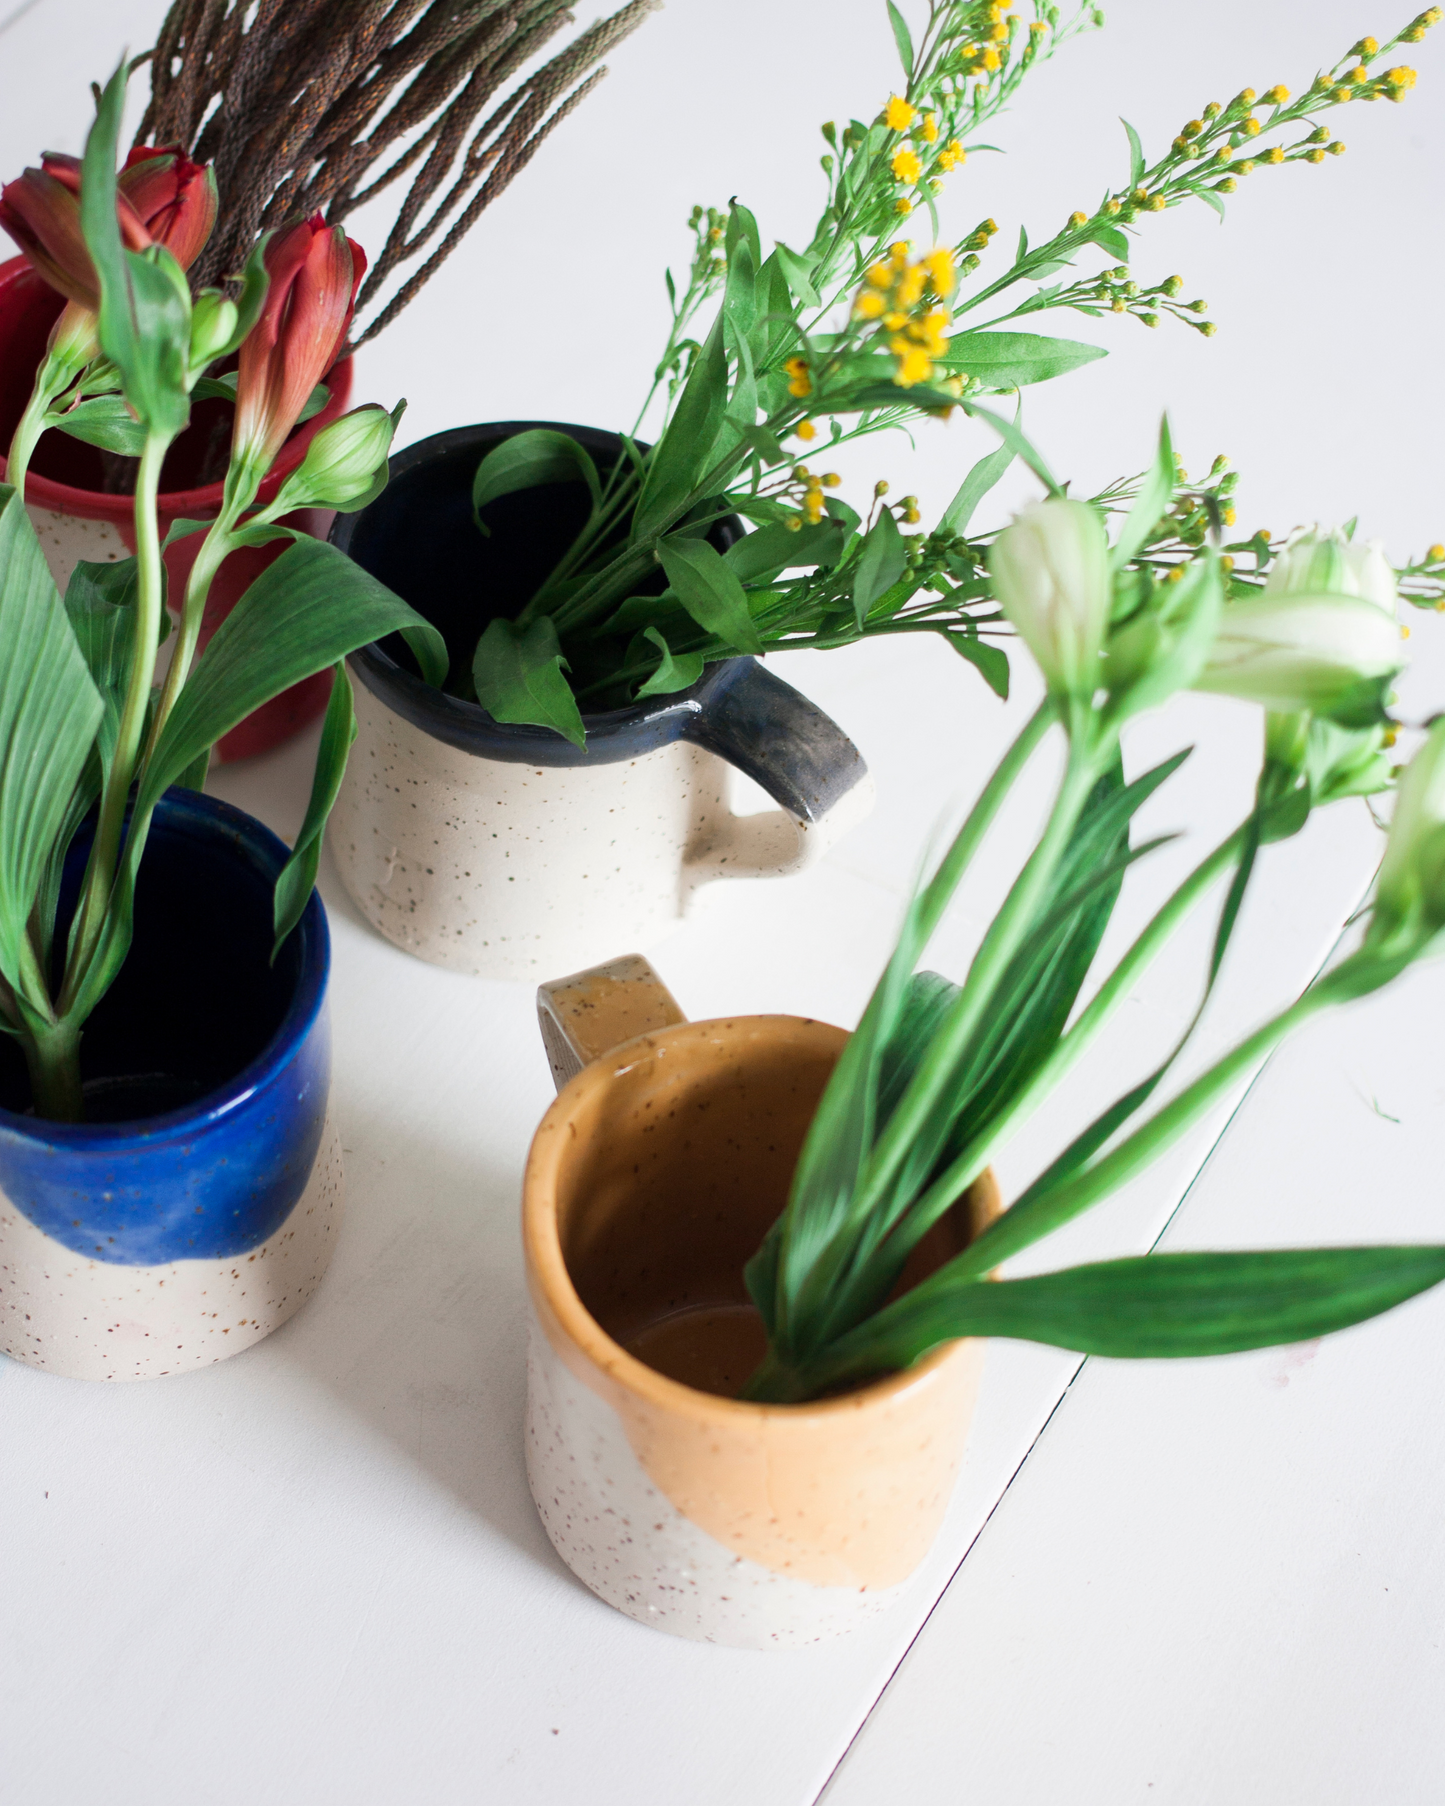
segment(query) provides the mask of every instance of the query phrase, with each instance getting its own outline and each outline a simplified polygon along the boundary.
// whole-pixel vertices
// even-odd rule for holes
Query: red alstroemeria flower
[[[45,152],[40,169],[30,168],[0,191],[0,221],[41,276],[68,299],[93,313],[99,307],[99,284],[81,229],[79,196],[82,165],[77,157]],[[155,243],[165,244],[185,268],[195,260],[215,224],[217,198],[213,173],[191,162],[176,149],[144,148],[131,152],[118,178],[117,213],[124,245],[137,252]]]
[[[265,471],[292,431],[312,391],[330,369],[350,325],[356,292],[366,267],[365,253],[338,227],[328,227],[319,214],[275,233],[266,246],[265,261],[270,283],[263,312],[240,350],[233,454]]]

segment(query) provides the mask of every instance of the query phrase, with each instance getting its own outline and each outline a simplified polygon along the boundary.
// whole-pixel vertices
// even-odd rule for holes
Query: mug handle
[[[688,1020],[652,965],[640,955],[625,956],[539,986],[537,997],[539,1028],[558,1091],[588,1063],[636,1036]]]
[[[701,707],[685,724],[681,737],[718,756],[756,782],[782,807],[750,816],[727,815],[707,840],[687,852],[684,880],[691,887],[730,877],[783,876],[806,869],[872,810],[875,785],[857,748],[831,719],[795,689],[758,665],[750,656],[715,665],[699,697]]]

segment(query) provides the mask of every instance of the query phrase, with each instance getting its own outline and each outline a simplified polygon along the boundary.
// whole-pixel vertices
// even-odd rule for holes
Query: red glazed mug
[[[132,497],[104,492],[102,453],[58,431],[41,439],[27,477],[26,500],[55,580],[63,590],[76,561],[117,559],[134,550]],[[21,257],[0,264],[0,447],[7,447],[26,404],[53,325],[65,302]],[[223,482],[190,486],[217,437],[229,442],[231,408],[222,401],[201,401],[193,407],[191,423],[166,456],[158,505],[162,537],[177,519],[211,520],[219,513]],[[219,742],[216,755],[224,763],[275,748],[323,712],[330,690],[330,672],[322,672],[289,688],[249,716]],[[210,589],[199,643],[202,649],[250,584],[286,548],[285,540],[268,546],[235,550],[223,563]],[[352,382],[352,360],[339,361],[325,379],[331,396],[323,412],[293,431],[261,486],[257,503],[266,504],[301,461],[313,435],[347,410]],[[181,597],[201,541],[198,534],[179,541],[164,554],[171,597]],[[332,510],[306,509],[287,515],[286,524],[325,539],[335,517]],[[5,476],[5,458],[0,454],[0,480]]]

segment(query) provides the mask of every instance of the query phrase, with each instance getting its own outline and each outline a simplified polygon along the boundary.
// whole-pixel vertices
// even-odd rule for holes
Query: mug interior
[[[628,1063],[625,1049],[606,1056],[612,1070],[604,1103],[592,1109],[557,1167],[556,1220],[562,1258],[580,1301],[606,1335],[647,1366],[699,1391],[735,1398],[767,1348],[763,1324],[746,1291],[743,1270],[783,1208],[805,1135],[847,1036],[818,1023],[795,1023],[809,1035],[763,1032],[792,1019],[764,1018],[750,1022],[685,1024],[638,1040],[639,1058]],[[971,1227],[968,1209],[956,1207],[915,1250],[896,1290],[905,1292],[967,1244]]]
[[[430,621],[444,637],[449,657],[448,693],[472,702],[471,662],[479,637],[493,618],[513,619],[542,583],[587,521],[591,503],[582,481],[546,483],[498,497],[481,509],[482,533],[472,512],[472,484],[482,458],[512,436],[540,427],[570,436],[587,449],[604,483],[622,453],[619,435],[594,428],[557,422],[501,422],[454,429],[415,444],[391,459],[388,487],[333,536],[348,555]],[[572,683],[579,688],[609,679],[620,653],[617,635],[599,641],[594,659],[584,643],[570,645]],[[378,642],[383,653],[405,673],[420,671],[403,638],[395,633]],[[721,550],[741,535],[740,522],[730,519],[714,524],[707,537]],[[658,596],[667,588],[665,574],[657,567],[636,582],[634,595]],[[599,542],[599,549],[613,549],[625,539],[625,514]],[[599,691],[586,702],[588,713],[622,705],[618,698]]]
[[[274,880],[286,849],[250,819],[214,800],[172,791],[154,817],[137,880],[132,945],[120,973],[84,1026],[81,1060],[88,1124],[137,1121],[181,1109],[231,1081],[269,1046],[296,1002],[314,926],[304,918],[271,964]],[[0,1036],[0,1107],[21,1115],[32,1102],[25,1061],[13,1036]],[[75,839],[67,858],[54,946],[63,950],[76,905],[91,836],[89,825]]]

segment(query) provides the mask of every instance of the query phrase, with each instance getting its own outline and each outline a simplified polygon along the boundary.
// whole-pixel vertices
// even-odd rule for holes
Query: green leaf
[[[743,231],[734,232],[730,218],[728,240],[729,250],[723,300],[723,313],[732,337],[732,349],[746,348],[756,315],[757,267],[748,235]]]
[[[472,491],[473,510],[479,530],[489,537],[490,530],[479,516],[486,505],[508,494],[550,483],[585,482],[595,509],[600,499],[601,487],[595,465],[587,450],[571,436],[551,429],[539,428],[519,433],[501,442],[482,459],[475,474]]]
[[[153,804],[177,775],[254,710],[294,684],[332,666],[361,647],[397,631],[414,634],[437,650],[442,643],[436,629],[372,576],[330,544],[303,535],[259,575],[215,633],[180,694],[145,772],[137,808]]]
[[[1216,211],[1222,222],[1226,217],[1226,206],[1220,195],[1207,186],[1197,183],[1185,183],[1189,192],[1205,202]]]
[[[688,688],[701,677],[705,665],[704,655],[699,652],[674,655],[665,638],[656,626],[650,625],[643,630],[643,637],[657,647],[661,655],[660,663],[650,678],[635,691],[638,697],[672,693]]]
[[[1127,263],[1131,254],[1131,248],[1128,240],[1124,233],[1115,227],[1099,224],[1092,229],[1090,236],[1093,242],[1100,246],[1119,262]]]
[[[962,485],[938,522],[936,532],[966,533],[978,504],[986,494],[994,488],[1012,462],[1016,454],[1012,446],[1004,444],[975,463],[967,474]]]
[[[1010,680],[1010,668],[1007,654],[999,647],[966,634],[955,632],[945,632],[944,636],[959,655],[977,668],[992,691],[1003,700],[1008,700]]]
[[[1041,455],[1016,424],[976,404],[963,402],[964,409],[970,416],[983,419],[997,432],[1007,446],[1020,456],[1054,497],[1062,497],[1064,492]]]
[[[53,847],[68,816],[70,801],[85,769],[103,714],[103,702],[89,673],[24,506],[12,486],[0,485],[0,708],[0,970],[14,991],[43,1008],[46,1000],[27,971],[26,926]]]
[[[123,249],[115,206],[117,145],[128,69],[123,60],[103,92],[84,152],[80,204],[82,229],[102,290],[97,330],[101,348],[121,374],[127,399],[144,426],[162,437],[175,437],[189,418],[190,292],[184,273],[170,252],[158,244],[140,254]]]
[[[210,521],[195,520],[180,518],[173,522],[162,544],[163,551],[178,541],[195,533],[208,531],[214,523]]]
[[[885,507],[880,512],[874,525],[863,539],[854,567],[853,596],[855,619],[861,630],[872,606],[903,576],[906,566],[905,546],[891,511]]]
[[[777,259],[790,289],[804,305],[811,307],[821,307],[821,297],[813,282],[814,268],[813,260],[800,256],[779,241],[772,255]]]
[[[840,522],[828,521],[806,524],[792,532],[781,521],[764,526],[734,542],[723,556],[726,564],[743,584],[768,581],[785,569],[833,566],[841,555],[848,534]]]
[[[1127,121],[1121,119],[1128,139],[1130,154],[1130,167],[1129,186],[1134,187],[1140,184],[1146,168],[1146,162],[1140,138],[1134,127]]]
[[[274,893],[274,940],[271,958],[273,965],[283,943],[300,920],[315,885],[324,828],[340,789],[350,749],[357,733],[350,682],[343,662],[334,666],[333,680],[305,817],[291,854],[277,880]]]
[[[941,362],[946,369],[978,378],[993,387],[1008,389],[1050,380],[1108,355],[1103,348],[1085,343],[1027,333],[980,331],[955,333]]]
[[[635,541],[661,529],[681,513],[708,466],[723,422],[728,398],[728,362],[724,340],[724,318],[721,309],[695,362],[676,408],[659,443],[648,456],[646,474],[635,511],[632,532]]]
[[[202,376],[195,383],[192,389],[193,400],[215,399],[235,403],[239,371],[233,370],[216,377]]]
[[[146,430],[135,418],[121,395],[108,395],[84,401],[52,418],[52,424],[72,437],[111,452],[138,458],[145,447]]]
[[[1167,415],[1161,418],[1157,454],[1149,474],[1126,520],[1111,554],[1111,567],[1117,574],[1138,554],[1162,518],[1173,496],[1175,480],[1175,467]]]
[[[876,1371],[906,1367],[939,1342],[964,1335],[1002,1335],[1117,1358],[1194,1358],[1312,1339],[1380,1314],[1445,1280],[1445,1246],[1402,1245],[1243,1252],[1166,1253],[1096,1263],[1013,1281],[956,1281],[945,1267],[834,1347],[833,1362]]]
[[[914,68],[914,52],[910,33],[906,22],[893,0],[888,0],[887,9],[895,41],[906,78],[912,80]]]
[[[339,662],[357,649],[398,630],[428,647],[428,661],[445,660],[444,645],[437,630],[382,584],[330,544],[301,536],[248,587],[192,669],[141,776],[124,853],[102,936],[75,993],[74,1014],[83,1021],[115,978],[129,945],[135,880],[152,813],[164,790],[193,771],[212,746],[258,707],[294,684]]]
[[[303,407],[298,419],[298,424],[303,424],[323,412],[330,402],[331,392],[328,386],[323,383],[315,386]]]
[[[112,562],[77,562],[67,587],[63,604],[75,638],[105,708],[97,732],[97,745],[103,770],[108,772],[113,755],[134,651],[138,566],[134,557]],[[169,625],[163,608],[161,619]]]
[[[763,262],[758,224],[753,213],[734,196],[730,200],[724,248],[726,258],[730,265],[741,244],[745,244],[749,252],[752,270],[756,272]]]
[[[741,652],[759,655],[765,650],[749,611],[747,595],[738,577],[719,552],[705,540],[672,537],[659,542],[658,555],[677,599],[698,624]]]
[[[580,748],[585,748],[585,730],[576,700],[564,674],[566,664],[551,617],[541,615],[524,628],[502,618],[492,619],[479,641],[472,667],[478,702],[499,722],[542,726],[553,729]]]

